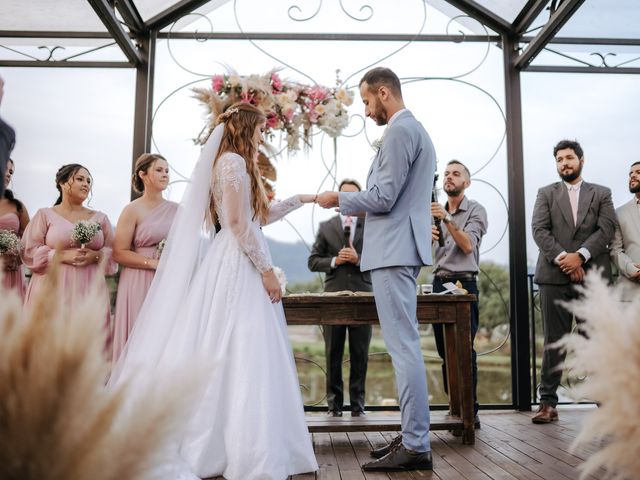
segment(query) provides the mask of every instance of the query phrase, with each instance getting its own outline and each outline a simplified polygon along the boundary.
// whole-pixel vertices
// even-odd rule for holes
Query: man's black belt
[[[449,281],[454,280],[475,280],[477,275],[475,272],[461,272],[439,271],[433,275],[443,280]]]

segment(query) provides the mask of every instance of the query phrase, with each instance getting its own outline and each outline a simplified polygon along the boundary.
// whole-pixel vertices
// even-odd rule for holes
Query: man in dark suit
[[[554,147],[554,155],[558,173],[562,181],[544,187],[539,190],[533,212],[532,231],[534,239],[539,248],[539,255],[534,278],[540,289],[540,302],[543,318],[545,352],[543,356],[540,390],[540,406],[531,420],[535,423],[549,423],[558,419],[556,407],[558,400],[557,391],[563,371],[556,368],[563,362],[565,355],[560,350],[547,347],[572,331],[572,315],[559,302],[571,300],[578,296],[574,286],[583,282],[586,270],[600,268],[603,276],[610,280],[611,272],[609,257],[609,246],[613,239],[616,223],[616,217],[609,188],[584,182],[581,175],[584,162],[583,150],[577,141],[563,140]]]
[[[0,118],[0,193],[0,198],[2,198],[4,194],[4,178],[7,165],[11,152],[15,143],[15,134],[13,129]],[[1,105],[4,92],[4,81],[0,76],[0,105]]]
[[[329,220],[320,224],[315,242],[308,260],[308,266],[311,271],[325,273],[325,291],[332,292],[345,290],[356,291],[372,291],[370,272],[360,272],[360,258],[363,242],[364,218],[337,215]],[[352,416],[364,415],[365,393],[365,382],[367,369],[368,353],[372,330],[370,325],[326,326],[323,328],[327,369],[327,399],[329,414],[333,416],[342,416],[343,392],[342,366],[345,338],[348,330],[350,362],[349,393]],[[345,179],[340,183],[339,192],[361,192],[361,187],[355,180]]]

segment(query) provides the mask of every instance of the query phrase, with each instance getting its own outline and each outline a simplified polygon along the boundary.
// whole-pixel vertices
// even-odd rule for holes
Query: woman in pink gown
[[[24,263],[33,272],[25,297],[25,305],[29,306],[34,300],[42,286],[50,263],[58,255],[61,262],[59,273],[67,308],[73,308],[74,304],[87,293],[95,280],[104,294],[104,304],[95,308],[104,308],[106,327],[109,323],[110,317],[109,299],[105,277],[97,277],[99,264],[104,260],[107,274],[114,274],[118,268],[111,258],[111,247],[113,239],[113,231],[107,216],[101,212],[89,209],[83,205],[91,191],[92,178],[87,169],[77,163],[60,167],[56,175],[56,187],[61,194],[52,208],[41,208],[35,215],[23,234],[24,254]],[[82,248],[71,239],[74,224],[81,220],[98,222],[100,229],[90,242]]]
[[[158,264],[160,252],[158,246],[168,235],[178,205],[163,198],[162,193],[167,188],[169,180],[169,167],[167,162],[162,156],[155,154],[144,154],[136,160],[132,182],[134,190],[143,195],[124,208],[117,225],[113,247],[113,259],[124,267],[120,273],[115,313],[113,337],[113,362],[117,361],[126,343],[152,281]]]
[[[18,200],[14,198],[12,191],[8,189],[13,174],[15,170],[15,165],[12,159],[8,160],[4,181],[5,190],[3,198],[0,198],[0,230],[7,230],[12,232],[21,237],[29,221],[29,215],[25,206]],[[25,288],[24,273],[20,256],[13,256],[5,255],[3,286],[9,289],[15,289],[21,297],[24,297]]]

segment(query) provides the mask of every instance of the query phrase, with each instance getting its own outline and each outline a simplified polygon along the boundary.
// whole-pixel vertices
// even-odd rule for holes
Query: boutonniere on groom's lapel
[[[372,145],[371,145],[375,152],[377,153],[380,149],[382,147],[385,136],[387,132],[387,128],[383,133],[382,137],[379,138],[373,141]]]

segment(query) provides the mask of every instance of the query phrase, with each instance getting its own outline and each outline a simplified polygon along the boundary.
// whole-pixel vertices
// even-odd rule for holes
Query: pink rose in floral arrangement
[[[308,113],[308,117],[309,121],[313,124],[317,123],[319,115],[315,108],[311,108]]]
[[[324,100],[328,97],[329,93],[328,89],[319,85],[315,85],[307,90],[307,96],[311,99],[316,102],[320,102]]]
[[[245,91],[241,92],[241,101],[245,103],[255,104],[255,96],[253,92],[250,92]]]
[[[293,119],[295,115],[295,110],[292,108],[288,108],[284,110],[283,115],[285,119],[289,122],[291,122]]]
[[[279,125],[279,120],[278,116],[274,113],[270,113],[268,114],[267,115],[267,119],[266,124],[267,128],[272,129]]]
[[[280,78],[277,74],[278,73],[272,73],[271,78],[271,84],[273,91],[273,93],[278,93],[282,91],[283,85],[282,81]]]
[[[214,75],[212,78],[212,88],[216,93],[220,93],[222,90],[224,86],[225,82],[224,76],[222,75]]]

